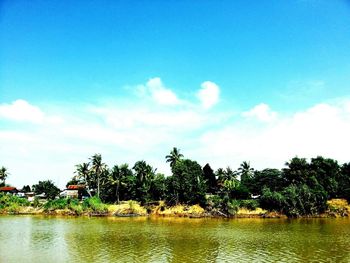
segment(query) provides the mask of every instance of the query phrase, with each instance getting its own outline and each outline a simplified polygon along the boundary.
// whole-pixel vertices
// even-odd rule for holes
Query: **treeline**
[[[79,190],[79,194],[101,199],[105,203],[118,203],[122,200],[135,200],[146,206],[154,201],[164,200],[170,206],[177,204],[199,204],[210,212],[214,213],[229,215],[235,214],[239,207],[251,209],[258,207],[292,216],[320,214],[327,209],[327,200],[334,198],[344,198],[350,201],[350,163],[340,164],[335,160],[318,156],[309,160],[302,158],[296,157],[287,162],[284,169],[271,169],[255,170],[251,167],[249,162],[243,162],[237,170],[226,168],[220,168],[215,171],[207,164],[203,167],[194,160],[186,159],[177,148],[173,148],[170,154],[166,156],[166,161],[170,164],[171,176],[166,176],[144,161],[137,161],[132,167],[127,164],[117,164],[110,168],[104,163],[100,154],[93,155],[87,162],[76,165],[76,171],[71,181],[66,185],[85,184],[85,190]],[[32,190],[37,194],[45,193],[49,200],[56,198],[60,191],[50,180],[42,181],[32,186]],[[3,185],[8,174],[7,169],[2,167],[0,171],[0,179]],[[26,186],[27,191],[30,191],[30,187]]]
[[[343,198],[350,199],[350,163],[339,165],[337,161],[329,158],[317,157],[310,160],[296,157],[286,163],[286,168],[281,170],[275,169],[254,170],[248,162],[243,162],[237,170],[233,170],[229,167],[213,171],[208,163],[203,168],[194,160],[186,159],[176,147],[165,158],[170,165],[172,174],[168,177],[161,173],[144,161],[138,161],[130,168],[128,164],[114,165],[111,169],[103,162],[100,154],[93,155],[88,162],[77,165],[75,176],[68,184],[85,184],[87,192],[90,196],[97,196],[105,202],[118,202],[122,200],[136,200],[144,204],[154,201],[165,200],[168,205],[183,204],[199,204],[211,211],[217,211],[227,214],[234,214],[238,207],[254,208],[259,206],[265,209],[280,212],[289,216],[312,215],[324,212],[327,207],[327,200],[334,198]]]

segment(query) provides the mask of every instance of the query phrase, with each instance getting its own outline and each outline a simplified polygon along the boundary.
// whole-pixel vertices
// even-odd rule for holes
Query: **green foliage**
[[[45,193],[46,197],[51,200],[55,199],[55,198],[60,192],[59,188],[57,188],[51,180],[47,180],[45,181],[39,181],[38,184],[33,185],[32,188],[35,193],[36,194],[40,194]]]
[[[206,185],[207,191],[208,193],[212,193],[213,194],[217,192],[217,181],[214,172],[210,166],[211,165],[207,164],[203,167],[203,174]]]
[[[260,204],[263,209],[274,210],[290,216],[311,215],[322,213],[326,208],[326,199],[331,198],[345,198],[350,201],[350,163],[339,165],[335,160],[318,156],[309,161],[304,158],[295,157],[286,163],[286,169],[265,169],[260,171],[252,169],[249,162],[243,162],[236,172],[228,167],[226,169],[220,168],[214,173],[208,163],[202,168],[196,161],[185,159],[175,146],[165,160],[170,163],[172,175],[168,177],[159,173],[151,166],[144,161],[137,161],[131,170],[127,164],[115,165],[110,169],[103,162],[100,154],[93,155],[88,162],[76,166],[75,176],[68,184],[84,184],[91,198],[85,200],[82,204],[75,200],[60,199],[52,200],[59,194],[59,189],[50,181],[41,181],[33,187],[33,191],[37,194],[45,193],[50,200],[43,208],[48,211],[59,209],[69,209],[78,214],[85,212],[106,212],[108,208],[101,202],[119,202],[119,200],[137,200],[143,204],[154,201],[165,200],[167,205],[182,204],[199,204],[208,208],[232,215],[237,212],[238,206],[253,210]],[[17,211],[21,205],[18,201],[9,201],[11,207],[6,207],[12,211]],[[8,173],[6,168],[2,167],[0,171],[0,182],[4,183]],[[39,200],[35,200],[32,206],[40,206]],[[254,194],[259,200],[250,200]],[[211,194],[209,198],[205,198],[206,192]],[[27,191],[31,189],[28,187],[23,187]]]
[[[170,190],[170,195],[174,198],[176,203],[195,204],[205,204],[206,200],[205,197],[206,187],[201,166],[197,162],[187,159],[181,160],[176,163],[173,168],[173,173],[172,180],[168,181],[171,183]]]
[[[154,181],[155,173],[156,169],[155,169],[144,161],[143,160],[135,163],[133,170],[135,171],[136,181],[136,192],[136,200],[140,201],[141,203],[145,203],[151,201],[151,190],[153,179]]]
[[[53,211],[59,209],[64,209],[68,208],[68,200],[70,199],[64,198],[59,198],[61,199],[51,200],[47,201],[44,205],[43,208],[45,212],[48,212]]]
[[[208,198],[207,199],[207,208],[210,210],[215,209],[219,209],[221,208],[222,200],[220,196],[217,195],[213,195]]]
[[[21,198],[14,195],[8,194],[4,194],[0,193],[0,211],[2,211],[12,213],[16,213],[19,211],[20,207],[28,206],[31,204],[25,198]]]
[[[26,185],[22,187],[22,191],[25,192],[31,192],[31,189],[29,185]]]
[[[41,205],[41,204],[38,197],[35,197],[33,203],[32,201],[31,206],[36,207],[40,207]]]
[[[181,160],[183,157],[184,156],[180,153],[180,149],[179,149],[175,147],[174,147],[170,153],[170,154],[166,156],[166,162],[169,162],[170,163],[170,167],[173,168],[177,162]]]
[[[284,197],[280,192],[272,191],[267,187],[265,187],[262,192],[262,195],[260,199],[260,204],[263,209],[279,211],[281,212],[283,208],[285,202],[285,198]]]
[[[254,171],[254,173],[251,179],[247,182],[247,186],[250,192],[254,195],[261,195],[264,188],[264,187],[268,187],[269,188],[273,191],[280,191],[283,187],[285,185],[284,180],[282,177],[282,173],[280,170],[276,169],[265,169],[261,171]]]
[[[54,200],[50,200],[45,203],[43,207],[44,211],[47,212],[52,212],[56,210],[64,210],[66,209],[71,211],[78,215],[79,215],[85,212],[102,213],[106,213],[108,210],[106,205],[102,203],[102,201],[97,197],[94,197],[86,199],[81,203],[80,201],[76,199],[66,198],[62,198]]]
[[[1,184],[1,185],[5,185],[6,180],[9,175],[9,173],[7,169],[7,167],[6,169],[3,165],[0,169],[0,180],[2,181]]]
[[[240,180],[243,185],[247,185],[248,181],[252,178],[254,170],[250,165],[250,162],[245,161],[244,160],[238,169],[239,174],[240,176]]]
[[[240,207],[240,201],[235,199],[228,201],[226,207],[227,205],[227,211],[229,215],[235,215],[238,211]]]
[[[106,205],[102,203],[101,199],[95,196],[95,197],[85,199],[83,202],[83,210],[85,211],[89,211],[99,213],[106,213],[108,210]]]
[[[268,188],[263,189],[263,194],[261,198],[260,203],[262,207],[269,210],[275,210],[283,213],[289,216],[294,217],[305,215],[313,215],[318,214],[324,212],[327,207],[327,193],[324,191],[311,189],[305,184],[297,186],[295,185],[291,185],[283,189],[283,191],[279,192],[272,191]]]
[[[154,200],[164,200],[166,196],[166,179],[164,175],[165,174],[157,173],[154,178],[152,182],[151,189],[151,199]]]
[[[250,199],[246,199],[248,200],[240,200],[240,206],[241,208],[245,208],[249,210],[254,210],[258,208],[260,204],[259,204],[258,200]]]

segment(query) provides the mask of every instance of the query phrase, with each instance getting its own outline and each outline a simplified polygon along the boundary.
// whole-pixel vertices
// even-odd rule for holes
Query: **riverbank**
[[[215,209],[205,209],[198,205],[183,205],[167,206],[164,201],[155,202],[146,206],[141,206],[139,202],[133,201],[123,201],[118,204],[103,204],[98,198],[91,198],[83,201],[79,201],[74,199],[63,199],[53,200],[42,203],[29,203],[27,200],[12,196],[5,196],[0,201],[0,214],[35,215],[56,215],[79,216],[113,216],[124,217],[147,216],[172,217],[187,217],[192,218],[215,217],[238,218],[288,218],[284,214],[274,211],[268,211],[258,207],[254,209],[250,209],[243,207],[239,208],[235,211],[225,212]],[[303,217],[348,217],[350,214],[350,207],[348,203],[345,199],[332,199],[327,202],[328,209],[324,213]]]

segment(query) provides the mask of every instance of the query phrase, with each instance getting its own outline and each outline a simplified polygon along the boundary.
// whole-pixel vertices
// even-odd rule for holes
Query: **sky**
[[[10,174],[6,183],[19,187],[49,179],[62,188],[74,174],[75,165],[87,161],[94,153],[101,153],[104,161],[109,165],[128,163],[132,166],[137,160],[144,160],[166,175],[170,174],[169,166],[165,161],[165,157],[173,147],[178,147],[185,157],[196,160],[202,165],[209,163],[213,169],[229,166],[236,170],[242,161],[248,161],[256,169],[283,167],[285,162],[296,156],[310,158],[320,155],[336,159],[341,163],[350,162],[350,2],[345,0],[229,1],[174,1],[64,1],[39,1],[1,0],[0,5],[0,166],[5,166]]]

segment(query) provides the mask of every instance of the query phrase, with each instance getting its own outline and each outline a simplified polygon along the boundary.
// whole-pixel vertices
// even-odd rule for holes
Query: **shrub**
[[[249,210],[254,210],[259,207],[259,203],[258,201],[253,199],[248,199],[250,200],[241,200],[240,202],[240,206],[241,208],[245,208]]]
[[[240,205],[240,201],[235,199],[231,200],[227,203],[227,209],[228,207],[227,212],[231,215],[235,215],[239,209]]]
[[[47,201],[44,205],[43,207],[45,212],[49,211],[53,211],[59,209],[64,209],[68,208],[68,199],[64,198],[59,198],[61,199],[51,200]]]
[[[18,196],[13,195],[9,194],[2,194],[1,192],[0,197],[0,209],[10,213],[18,213],[20,209],[20,207],[27,206],[31,205],[30,204],[27,199],[18,197]]]
[[[93,197],[85,199],[83,203],[83,207],[84,211],[90,211],[95,212],[104,213],[108,211],[108,209],[106,205],[102,203],[101,199],[100,199],[97,197]]]

